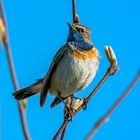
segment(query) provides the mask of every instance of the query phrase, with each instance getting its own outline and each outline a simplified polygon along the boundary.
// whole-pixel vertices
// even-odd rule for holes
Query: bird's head
[[[78,33],[78,37],[81,37],[83,40],[84,41],[90,44],[92,44],[91,37],[90,39],[91,30],[87,27],[78,23],[75,23],[71,25],[68,23],[67,23],[69,27],[69,32],[70,32],[69,36],[72,36],[74,32],[77,32]]]

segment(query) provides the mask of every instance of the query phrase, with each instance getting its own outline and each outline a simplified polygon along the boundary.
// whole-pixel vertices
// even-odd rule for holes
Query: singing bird
[[[91,30],[87,27],[78,23],[70,24],[68,23],[69,28],[69,32],[67,40],[65,45],[59,49],[55,56],[54,57],[49,69],[47,73],[44,78],[41,79],[29,86],[18,91],[17,91],[13,94],[16,100],[21,100],[34,95],[38,93],[40,93],[40,106],[43,106],[45,102],[48,92],[52,93],[51,94],[56,96],[54,100],[51,105],[51,108],[55,106],[66,99],[68,97],[72,95],[76,92],[81,90],[89,85],[95,76],[96,73],[98,69],[99,63],[99,52],[95,47],[92,41],[91,40],[90,33],[91,35]]]

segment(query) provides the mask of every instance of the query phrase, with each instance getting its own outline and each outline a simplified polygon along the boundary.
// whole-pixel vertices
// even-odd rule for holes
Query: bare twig
[[[66,102],[66,106],[69,108],[71,108],[73,100],[73,96],[71,96],[67,98]],[[66,133],[66,130],[68,125],[66,125],[65,129],[62,131],[61,138],[59,139],[63,140]],[[66,113],[68,113],[66,108],[64,108],[64,121],[65,119],[68,114]]]
[[[66,134],[66,130],[68,125],[66,125],[62,132],[60,140],[64,140],[65,134]],[[66,111],[66,107],[64,110],[64,119],[65,121]]]
[[[61,126],[55,135],[53,139],[53,140],[57,140],[57,139],[59,136],[67,126],[67,125],[69,122],[69,120],[64,120],[63,124]]]
[[[76,19],[76,4],[75,0],[72,0],[72,4],[73,16],[73,23],[75,23]]]
[[[107,71],[103,78],[101,80],[95,88],[85,100],[86,100],[87,103],[93,96],[94,96],[97,91],[104,83],[109,77],[117,72],[119,68],[117,64],[117,60],[111,61],[113,60],[110,60],[111,58],[115,58],[114,57],[110,57],[108,58],[109,60],[109,62],[113,62],[109,64],[111,65],[110,66]],[[55,135],[53,139],[54,140],[56,140],[63,131],[67,126],[70,121],[68,118],[66,121],[65,119],[63,123]],[[83,108],[83,104],[80,104],[80,105],[75,111],[74,113],[73,111],[72,118]],[[114,50],[108,49],[110,50],[112,51]],[[110,53],[110,55],[112,54],[114,53]],[[107,48],[106,51],[108,51],[108,50]]]
[[[0,7],[1,17],[5,26],[5,30],[6,29],[4,34],[3,35],[3,42],[5,46],[6,50],[7,57],[10,70],[10,72],[12,79],[13,85],[15,90],[18,90],[19,88],[19,87],[16,76],[13,62],[11,51],[9,45],[9,40],[7,31],[6,20],[4,10],[4,8],[1,1],[0,2]],[[26,140],[30,140],[30,136],[28,130],[27,131],[27,126],[25,116],[25,104],[24,102],[20,103],[20,101],[18,104],[20,115],[22,126],[22,127],[24,134]]]
[[[66,132],[67,126],[66,126],[63,131],[61,136],[60,140],[64,140],[64,137]]]
[[[87,135],[86,140],[90,140],[91,138],[92,137],[93,137],[99,128],[107,121],[110,116],[115,110],[123,100],[130,92],[134,87],[140,79],[140,70],[134,79],[126,89],[122,95],[118,98],[111,108],[107,111],[105,115],[95,123],[95,125],[89,134]]]
[[[72,0],[72,5],[73,17],[73,23],[79,23],[80,21],[78,14],[76,12],[76,0]]]

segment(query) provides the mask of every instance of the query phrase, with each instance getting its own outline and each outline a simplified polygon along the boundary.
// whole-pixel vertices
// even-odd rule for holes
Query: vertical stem
[[[72,0],[72,4],[73,16],[73,23],[77,22],[76,21],[76,4],[75,0]]]
[[[13,84],[15,90],[18,90],[19,88],[19,86],[17,80],[14,66],[13,62],[12,55],[9,45],[9,40],[7,30],[5,15],[4,8],[2,4],[2,1],[0,1],[0,12],[1,12],[4,25],[5,25],[6,31],[3,35],[3,40],[6,50],[7,57],[10,70],[10,72]],[[23,133],[24,131],[24,136],[26,140],[30,140],[30,136],[28,131],[25,117],[25,110],[24,106],[20,103],[18,103],[19,111],[22,125]]]
[[[15,90],[18,90],[19,88],[18,83],[16,79],[16,76],[13,63],[11,52],[9,47],[7,46],[6,45],[5,40],[4,42],[6,50],[6,52],[7,56],[10,69],[10,73],[11,73],[12,80],[14,87]],[[28,131],[25,117],[25,109],[23,105],[19,102],[18,101],[18,106],[21,120],[23,132],[26,140],[30,140],[30,136]]]
[[[12,77],[12,81],[14,86],[14,90],[18,90],[19,89],[19,85],[18,84],[16,75],[15,70],[13,63],[13,61],[11,51],[9,47],[8,46],[8,41],[6,41],[6,37],[4,37],[4,43],[6,51],[6,55],[7,55],[9,65],[11,77]]]
[[[67,127],[66,126],[62,133],[60,140],[64,140],[64,138],[66,131]]]

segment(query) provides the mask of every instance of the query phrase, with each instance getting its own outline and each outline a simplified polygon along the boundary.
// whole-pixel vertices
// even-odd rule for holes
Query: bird
[[[91,30],[86,26],[79,23],[72,23],[74,24],[67,23],[69,27],[69,31],[66,43],[58,50],[53,59],[48,71],[45,76],[29,86],[19,90],[14,93],[13,94],[16,100],[20,101],[29,97],[37,94],[40,93],[40,106],[42,107],[44,104],[46,100],[48,93],[55,96],[54,100],[51,104],[51,108],[55,107],[57,105],[62,102],[69,97],[73,95],[77,92],[83,89],[89,85],[92,81],[94,78],[99,67],[99,58],[100,54],[98,50],[93,43],[91,39]]]

